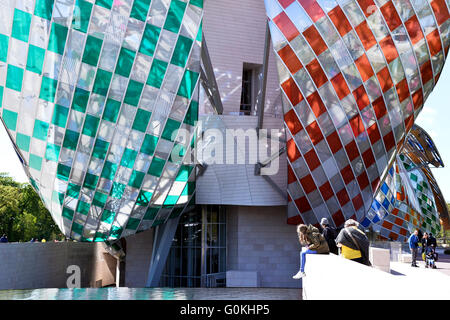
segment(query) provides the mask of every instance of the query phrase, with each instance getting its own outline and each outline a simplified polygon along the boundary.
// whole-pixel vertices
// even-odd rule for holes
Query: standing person
[[[7,243],[8,241],[7,237],[4,233],[0,239],[0,243]]]
[[[433,251],[435,250],[437,245],[437,241],[435,237],[434,237],[431,232],[429,235],[429,247],[430,245],[433,249]]]
[[[422,247],[421,249],[421,253],[423,261],[426,261],[426,255],[428,247],[429,247],[430,241],[429,237],[427,232],[426,231],[423,235],[422,239],[420,241]]]
[[[341,254],[344,258],[370,266],[371,264],[369,258],[369,249],[370,243],[367,237],[363,231],[358,228],[359,224],[358,222],[352,219],[348,219],[345,223],[343,228],[338,235],[336,239],[337,246],[341,248]]]
[[[414,267],[418,267],[417,263],[416,263],[418,248],[419,239],[418,235],[419,233],[417,229],[416,229],[413,234],[409,237],[408,242],[410,250],[411,250],[412,258],[411,266]]]
[[[304,272],[306,260],[306,254],[329,254],[329,248],[327,242],[324,237],[315,226],[309,225],[300,224],[297,228],[297,232],[299,239],[300,244],[303,246],[302,250],[300,254],[300,270],[297,274],[293,276],[293,279],[299,279],[305,277],[305,272]]]
[[[327,242],[329,249],[330,252],[335,254],[338,255],[338,249],[335,240],[337,236],[337,232],[336,229],[330,226],[327,218],[322,218],[320,223],[322,228],[323,229],[322,234]]]

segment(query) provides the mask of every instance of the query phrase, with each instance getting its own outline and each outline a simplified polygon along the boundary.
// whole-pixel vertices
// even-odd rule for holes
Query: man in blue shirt
[[[418,230],[416,229],[413,234],[412,233],[408,240],[408,241],[412,256],[412,262],[411,266],[414,267],[418,267],[418,265],[416,263],[417,254],[419,245]]]

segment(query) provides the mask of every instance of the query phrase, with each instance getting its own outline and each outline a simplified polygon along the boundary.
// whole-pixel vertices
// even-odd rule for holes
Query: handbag
[[[346,233],[351,237],[352,241],[356,246],[359,251],[360,251],[362,257],[364,254],[355,238],[354,237],[348,229],[349,228],[345,228]],[[368,258],[367,257],[363,257],[363,258],[366,263],[366,265],[371,266],[371,264]]]

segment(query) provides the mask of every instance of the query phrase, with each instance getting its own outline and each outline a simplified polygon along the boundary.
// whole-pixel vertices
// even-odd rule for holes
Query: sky
[[[417,119],[416,123],[428,132],[432,138],[443,160],[445,167],[432,170],[447,202],[450,202],[450,62],[447,62],[441,74],[440,80],[426,102],[424,107]],[[6,132],[4,127],[0,123],[0,172],[6,172],[18,181],[23,182],[28,182],[27,178]]]

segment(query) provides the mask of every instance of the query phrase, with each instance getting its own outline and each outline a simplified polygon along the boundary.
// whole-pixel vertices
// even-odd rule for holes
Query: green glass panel
[[[190,4],[194,5],[198,7],[203,8],[203,0],[190,0]]]
[[[140,152],[151,156],[152,155],[153,155],[158,141],[158,137],[151,135],[146,135],[142,144]]]
[[[92,156],[99,159],[105,159],[109,146],[110,143],[106,141],[99,139],[97,139],[95,143],[93,151]]]
[[[70,220],[72,220],[73,219],[74,211],[68,208],[64,207],[62,212],[62,216]]]
[[[63,55],[68,31],[68,28],[59,24],[55,23],[52,24],[52,25],[48,47],[48,50],[57,53],[61,55]]]
[[[127,225],[126,224],[126,229],[136,230],[139,225],[140,221],[139,219],[133,218],[129,218]]]
[[[66,133],[64,138],[63,147],[64,147],[71,150],[76,150],[79,137],[79,133],[70,130],[66,130]]]
[[[110,233],[110,237],[116,239],[120,237],[123,230],[123,228],[115,226],[112,226]]]
[[[158,207],[149,207],[146,212],[143,219],[146,220],[153,220],[156,216],[160,208]]]
[[[24,70],[15,66],[11,65],[8,65],[7,72],[6,87],[13,90],[18,91],[20,92],[22,88],[22,85]]]
[[[75,199],[77,199],[79,197],[80,189],[81,191],[81,186],[71,183],[69,183],[67,190],[67,196],[71,197]]]
[[[30,140],[31,140],[29,136],[19,133],[17,133],[16,140],[16,141],[18,148],[26,152],[30,151],[29,150],[30,144]]]
[[[87,38],[84,52],[82,60],[82,62],[89,64],[96,67],[99,59],[103,41],[101,39],[88,35]]]
[[[86,110],[89,98],[90,92],[77,87],[75,90],[72,104],[72,108],[77,111],[84,113],[86,112]]]
[[[171,3],[168,14],[167,15],[164,27],[164,29],[171,31],[177,34],[181,25],[184,14],[184,13],[187,3],[176,0],[172,0]]]
[[[191,172],[193,168],[189,166],[183,165],[182,165],[175,180],[178,181],[183,182],[187,182]]]
[[[124,167],[131,168],[129,169],[133,168],[135,160],[137,155],[137,151],[126,148],[123,154],[122,159],[120,165]]]
[[[51,79],[44,76],[42,80],[40,95],[40,99],[53,103],[55,99],[55,96],[58,82],[56,81],[58,80]]]
[[[183,212],[184,208],[182,207],[176,207],[178,208],[174,208],[169,218],[170,219],[176,218],[177,217]]]
[[[77,223],[73,222],[72,227],[72,232],[73,232],[77,234],[82,235],[83,231],[83,226]]]
[[[96,0],[95,3],[97,5],[101,6],[105,8],[110,9],[112,8],[112,5],[114,0]]]
[[[151,56],[153,56],[155,51],[159,36],[162,30],[158,27],[150,24],[146,24],[141,43],[139,50],[142,53]]]
[[[41,74],[44,61],[45,54],[45,50],[41,48],[31,45],[29,47],[26,69],[30,71],[34,72],[38,74]]]
[[[80,200],[78,203],[76,211],[82,214],[87,215],[89,213],[90,205],[90,204]]]
[[[135,0],[130,14],[130,17],[143,21],[145,21],[151,1],[152,0]]]
[[[137,106],[143,89],[144,84],[133,80],[130,80],[128,86],[124,100],[124,103],[131,104],[129,105]]]
[[[54,2],[54,0],[36,0],[35,10],[34,13],[35,15],[48,20],[51,20],[52,13]]]
[[[0,34],[0,61],[5,62],[7,62],[8,49],[9,41],[9,37],[6,36],[2,34]]]
[[[33,133],[33,137],[40,140],[44,141],[47,139],[49,124],[40,120],[35,120],[35,123]]]
[[[141,109],[138,109],[136,115],[132,128],[132,129],[137,130],[143,132],[145,132],[151,116],[151,112]]]
[[[42,165],[42,158],[38,156],[31,153],[30,156],[30,167],[39,171],[41,171]]]
[[[108,197],[109,196],[100,192],[96,192],[93,201],[93,205],[103,208],[106,203]]]
[[[93,137],[97,136],[96,135],[100,120],[100,119],[94,116],[87,114],[86,117],[83,129],[82,134],[87,135]]]
[[[58,164],[57,173],[58,180],[59,179],[64,181],[68,181],[71,169],[71,167],[62,164]]]
[[[116,73],[125,77],[128,78],[130,74],[133,64],[136,53],[133,51],[129,49],[122,47],[119,56],[115,72]]]
[[[93,92],[101,95],[106,96],[108,91],[112,76],[112,73],[101,69],[98,69],[95,81],[94,83]]]
[[[122,198],[124,190],[125,190],[126,185],[117,182],[113,182],[113,185],[110,193],[111,197],[118,199]]]
[[[12,31],[11,36],[16,39],[26,42],[28,42],[29,35],[30,31],[31,20],[32,16],[28,13],[18,9],[14,9],[14,13]]]
[[[93,5],[89,2],[82,0],[77,0],[74,9],[74,11],[72,23],[73,28],[80,31],[84,33],[86,33],[89,25],[90,17]]]
[[[139,189],[141,187],[143,180],[145,176],[145,173],[134,170],[131,175],[128,185],[135,188]]]
[[[146,207],[150,202],[152,195],[152,193],[145,191],[141,190],[136,201],[136,203],[137,205]]]
[[[164,129],[162,134],[161,137],[165,139],[170,141],[174,141],[174,139],[176,136],[176,130],[178,130],[181,125],[181,123],[172,119],[168,118]],[[172,136],[172,135],[174,135],[173,139]]]
[[[111,224],[114,220],[115,214],[113,211],[105,210],[104,209],[101,219],[101,221],[107,223]]]
[[[57,162],[58,161],[61,147],[57,145],[49,143],[48,143],[46,148],[45,159],[51,161]]]
[[[198,121],[198,115],[199,105],[198,101],[192,100],[188,111],[184,120],[184,123],[189,124],[187,125],[195,126],[195,122]]]
[[[157,59],[154,59],[152,65],[147,81],[147,84],[156,88],[160,88],[162,84],[166,70],[168,65],[167,62],[162,61]]]
[[[184,68],[189,57],[189,55],[193,42],[193,40],[186,37],[180,35],[178,39],[177,43],[175,47],[171,61],[171,64],[173,64]]]
[[[175,205],[177,202],[179,198],[179,196],[169,195],[165,198],[164,205]]]
[[[52,118],[52,124],[56,125],[60,127],[65,128],[67,121],[69,110],[69,109],[63,106],[57,104],[55,107]]]
[[[151,175],[159,177],[161,174],[163,170],[165,163],[166,162],[162,159],[155,157],[154,157],[151,164],[149,169],[148,172]]]
[[[18,114],[15,112],[5,109],[3,111],[2,117],[5,123],[6,127],[10,130],[14,131],[16,130]]]
[[[106,102],[105,109],[103,115],[103,119],[107,120],[114,123],[116,122],[120,111],[121,103],[117,101],[112,99],[108,99]]]
[[[95,190],[99,177],[95,175],[88,173],[86,173],[85,181],[84,182],[83,187],[85,187],[89,189]]]
[[[198,73],[188,70],[186,70],[182,80],[177,94],[188,99],[191,99],[194,90],[196,86],[199,75]]]
[[[115,164],[108,161],[106,161],[103,168],[102,172],[101,177],[111,180],[113,180],[118,166]]]

